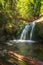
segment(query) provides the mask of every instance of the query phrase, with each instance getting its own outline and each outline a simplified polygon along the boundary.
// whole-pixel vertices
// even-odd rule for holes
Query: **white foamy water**
[[[21,42],[25,42],[26,44],[26,42],[30,43],[34,43],[36,41],[30,40],[12,40],[17,43]]]
[[[13,41],[18,43],[19,42],[23,42],[34,43],[36,41],[30,40],[13,40]]]
[[[15,44],[18,43],[22,44],[23,43],[35,43],[37,41],[29,40],[11,40],[6,43],[6,44],[10,45],[10,46]]]

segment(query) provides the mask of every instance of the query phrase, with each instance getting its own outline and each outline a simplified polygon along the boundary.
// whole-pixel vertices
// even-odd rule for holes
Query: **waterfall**
[[[43,21],[43,17],[40,18],[40,19],[33,21],[32,26],[32,28],[30,34],[30,41],[32,39],[35,26],[36,22],[40,22]]]
[[[28,40],[32,40],[33,35],[36,22],[40,22],[43,21],[43,17],[41,17],[41,18],[30,23],[30,25],[28,24],[26,25],[22,32],[20,39],[27,40],[28,37]]]
[[[25,26],[24,30],[22,31],[21,38],[19,39],[27,40],[29,38],[30,41],[32,38],[35,25],[35,22],[32,22],[32,24],[31,22],[29,26],[29,24]]]
[[[26,39],[28,36],[28,31],[30,31],[30,24],[27,24],[22,32],[20,39],[26,40]]]
[[[35,26],[35,22],[32,23],[32,28],[30,34],[30,41],[32,39],[34,30]]]
[[[41,18],[30,23],[26,25],[21,34],[20,39],[16,40],[15,39],[11,40],[6,43],[7,44],[10,46],[14,45],[16,43],[26,43],[24,42],[28,43],[32,43],[37,42],[37,41],[32,40],[34,34],[34,30],[35,28],[36,22],[41,22],[41,20],[43,24],[43,17],[41,17]],[[12,45],[12,43],[13,43],[13,44]]]

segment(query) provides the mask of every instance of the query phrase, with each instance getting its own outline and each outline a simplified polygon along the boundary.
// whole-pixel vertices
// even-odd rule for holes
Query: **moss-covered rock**
[[[38,40],[43,40],[43,22],[37,22],[35,26],[33,36],[34,34],[33,39]]]

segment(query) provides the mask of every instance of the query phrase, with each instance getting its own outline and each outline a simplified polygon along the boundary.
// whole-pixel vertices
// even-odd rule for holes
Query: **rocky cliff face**
[[[33,39],[38,40],[43,40],[43,22],[36,22],[36,23],[33,35]]]

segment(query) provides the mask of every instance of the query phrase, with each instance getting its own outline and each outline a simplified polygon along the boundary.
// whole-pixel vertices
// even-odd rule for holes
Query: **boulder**
[[[34,29],[33,35],[33,39],[38,40],[43,40],[43,22],[36,22]]]

